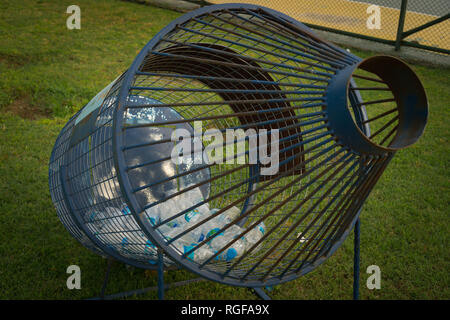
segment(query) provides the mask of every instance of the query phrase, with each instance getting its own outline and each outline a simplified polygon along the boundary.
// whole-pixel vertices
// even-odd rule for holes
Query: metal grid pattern
[[[50,172],[49,176],[50,192],[60,219],[71,234],[86,247],[104,256],[114,255],[114,257],[126,263],[140,267],[154,268],[157,259],[156,250],[148,250],[155,247],[139,228],[126,205],[126,201],[121,192],[113,160],[112,142],[113,138],[112,126],[114,111],[117,105],[117,95],[123,81],[123,76],[115,81],[102,103],[93,128],[91,132],[75,144],[72,144],[73,128],[80,111],[75,115],[62,130],[55,144],[50,161]],[[168,267],[173,264],[167,257],[165,261]],[[129,214],[129,218],[124,216],[124,211]]]
[[[413,93],[396,87],[397,78],[389,71],[395,67],[407,75],[406,88],[411,81],[419,92],[417,101],[423,102],[418,79],[398,60],[383,57],[365,61],[317,37],[303,25],[275,11],[250,5],[228,5],[203,8],[180,18],[160,32],[142,51],[128,71],[113,84],[95,117],[95,125],[84,131],[78,128],[89,121],[82,121],[72,129],[75,116],[63,130],[55,145],[50,166],[50,181],[52,196],[62,221],[75,237],[89,248],[98,249],[127,263],[150,269],[156,262],[156,247],[164,251],[166,266],[176,263],[209,279],[239,286],[259,286],[275,284],[293,279],[314,269],[337,249],[353,227],[363,203],[397,149],[407,146],[421,135],[423,118],[414,122],[415,132],[409,133],[402,116],[408,105],[403,101]],[[222,156],[231,163],[207,163],[176,165],[170,159],[174,144],[170,136],[174,129],[185,129],[193,139],[197,138],[196,121],[202,121],[202,135],[208,137],[211,128],[223,134],[228,129],[255,130],[246,138],[243,152]],[[249,141],[252,134],[259,137],[261,129],[279,132],[279,171],[271,175],[262,175],[263,163],[250,164],[249,155],[271,145],[271,140],[253,146]],[[214,219],[226,216],[230,210],[238,210],[240,214],[230,219],[213,233],[206,234],[192,247],[180,246],[186,237],[195,234]],[[168,232],[177,221],[191,212],[206,207],[212,213],[173,233]],[[202,259],[196,259],[201,251],[230,229],[240,231]],[[242,242],[246,243],[245,250],[230,259],[222,259],[224,253]],[[216,142],[204,138],[200,149],[192,149],[192,159]],[[194,203],[176,206],[197,191],[202,198]],[[224,149],[238,150],[238,140],[225,141]],[[262,231],[254,242],[248,240],[256,229]],[[166,216],[154,217],[155,210],[165,211]],[[235,162],[239,155],[244,157],[244,163]]]
[[[450,41],[449,37],[450,31],[450,2],[446,0],[433,0],[429,1],[415,0],[307,0],[300,1],[295,0],[244,0],[240,2],[264,6],[281,11],[314,28],[356,36],[398,46],[402,45],[417,46],[421,48],[448,54],[450,49]],[[410,34],[406,34],[400,40],[399,27],[401,32],[408,32],[424,25],[428,26]],[[375,24],[375,20],[372,17],[375,12],[373,8],[375,5],[379,10],[379,26]],[[234,1],[222,0],[207,0],[212,4],[232,3]],[[431,24],[429,24],[439,18],[439,20]]]
[[[99,254],[103,255],[103,251],[95,246],[83,232],[77,226],[64,200],[64,196],[61,184],[60,175],[60,167],[65,165],[65,154],[69,147],[69,141],[74,123],[75,120],[79,112],[73,116],[64,127],[60,133],[55,143],[55,145],[52,151],[49,167],[49,183],[50,193],[59,218],[71,235],[88,248]]]

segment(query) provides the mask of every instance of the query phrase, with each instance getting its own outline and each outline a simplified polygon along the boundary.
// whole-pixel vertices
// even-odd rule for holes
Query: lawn
[[[180,14],[175,12],[127,2],[110,0],[76,0],[81,9],[81,30],[67,30],[66,25],[66,8],[73,3],[65,0],[27,1],[2,0],[0,4],[0,231],[0,299],[77,299],[90,297],[99,294],[107,261],[85,249],[70,236],[58,219],[48,191],[48,162],[55,139],[68,118],[129,66],[138,52],[161,28]],[[363,208],[361,220],[361,299],[450,299],[449,254],[449,136],[450,69],[413,65],[427,92],[430,110],[429,122],[424,134],[417,144],[398,153],[385,172]],[[333,257],[311,273],[294,281],[274,287],[270,293],[274,299],[350,299],[352,290],[353,240],[351,235]],[[169,290],[166,299],[255,299],[250,290],[205,281]],[[128,268],[117,262],[113,267],[109,289],[110,293],[155,285],[157,276],[152,272]],[[81,290],[68,290],[66,286],[66,268],[73,264],[79,265],[82,271]],[[377,264],[381,269],[381,290],[369,290],[366,286],[366,267]],[[165,276],[167,282],[182,280],[195,276],[185,271],[168,271]],[[373,53],[353,50],[358,56],[367,57]],[[155,292],[137,298],[156,299]]]

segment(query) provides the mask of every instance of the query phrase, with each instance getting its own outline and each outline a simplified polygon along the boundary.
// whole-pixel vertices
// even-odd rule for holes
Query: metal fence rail
[[[281,11],[295,18],[308,26],[316,29],[374,41],[394,46],[397,51],[403,46],[415,47],[444,54],[450,54],[450,0],[431,0],[427,1],[419,0],[334,0],[240,0],[239,2],[257,4]],[[377,10],[380,24],[374,29],[369,20],[374,19]],[[228,0],[207,0],[212,4],[235,2]]]

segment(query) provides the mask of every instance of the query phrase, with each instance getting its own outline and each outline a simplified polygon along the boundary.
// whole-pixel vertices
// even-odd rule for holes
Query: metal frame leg
[[[109,299],[125,297],[136,294],[141,294],[156,289],[159,301],[164,299],[164,292],[166,288],[164,282],[164,263],[162,250],[158,249],[158,266],[157,271],[158,275],[157,282],[157,288],[153,287],[121,293],[108,296]],[[354,261],[353,294],[353,300],[359,300],[360,253],[360,221],[359,217],[355,224],[354,231]],[[108,282],[111,269],[114,259],[108,259],[108,263],[101,291],[99,297],[93,299],[105,299],[105,293]],[[263,300],[271,300],[270,296],[267,295],[263,288],[258,287],[256,288],[252,288],[256,295]],[[168,285],[167,287],[183,285],[193,282],[202,281],[205,279],[197,278]]]
[[[353,286],[353,299],[355,300],[359,300],[359,293],[360,261],[360,220],[359,217],[355,224],[354,231],[354,268],[353,273],[354,271]]]
[[[158,249],[158,271],[157,269],[158,275],[157,281],[158,291],[158,298],[159,300],[163,300],[164,298],[164,289],[165,291],[164,282],[164,266],[162,250],[160,249]]]
[[[146,293],[152,291],[157,291],[157,295],[160,300],[164,299],[164,293],[165,289],[186,285],[197,282],[204,281],[206,280],[203,278],[197,278],[166,284],[164,282],[164,268],[163,251],[158,249],[157,270],[157,286],[145,288],[112,294],[105,296],[106,287],[108,282],[112,264],[115,259],[108,259],[108,264],[103,284],[100,295],[100,296],[87,299],[89,300],[108,300],[122,298]]]
[[[271,300],[271,299],[266,293],[263,288],[257,287],[253,287],[255,288],[252,288],[257,296],[263,300]]]
[[[104,280],[100,294],[100,299],[104,300],[106,288],[107,284],[109,280],[109,276],[111,268],[113,261],[114,260],[109,258],[108,261],[108,263],[105,275]]]

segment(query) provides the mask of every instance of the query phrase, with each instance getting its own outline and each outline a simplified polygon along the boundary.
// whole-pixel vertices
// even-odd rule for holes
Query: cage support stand
[[[135,295],[143,294],[152,291],[157,291],[158,299],[163,301],[165,290],[176,287],[206,280],[203,278],[196,278],[178,282],[167,284],[164,283],[164,272],[163,255],[160,248],[158,249],[157,276],[157,286],[150,287],[128,291],[121,292],[105,296],[105,293],[114,259],[109,258],[101,291],[99,297],[92,298],[87,300],[110,300],[119,298],[123,298]],[[353,279],[353,300],[359,300],[359,287],[360,265],[360,219],[358,218],[355,224],[354,231],[354,256]],[[261,300],[271,300],[270,296],[266,293],[264,289],[259,287],[253,287],[252,290]]]
[[[109,300],[123,298],[146,293],[152,291],[157,291],[158,299],[162,300],[164,297],[164,293],[167,289],[190,284],[196,282],[205,281],[205,278],[196,278],[177,282],[166,284],[164,282],[163,271],[164,273],[163,258],[162,253],[158,252],[158,262],[157,270],[158,274],[157,279],[157,285],[155,286],[116,293],[115,294],[105,295],[106,288],[109,281],[109,277],[111,270],[112,265],[114,261],[113,259],[108,259],[108,263],[100,295],[98,297],[94,297],[86,300]]]
[[[266,293],[263,288],[258,287],[254,287],[253,290],[256,295],[263,300],[271,300],[270,296],[267,294]]]
[[[157,273],[158,277],[157,283],[158,291],[158,298],[159,300],[163,300],[164,298],[164,288],[165,290],[164,283],[164,267],[162,250],[159,247],[158,250],[158,255],[157,253],[158,259],[158,269]]]
[[[162,250],[158,250],[157,275],[157,285],[155,286],[116,293],[115,294],[105,295],[106,289],[109,281],[111,269],[114,259],[109,258],[100,294],[98,297],[91,298],[86,300],[109,300],[123,298],[146,293],[152,291],[157,291],[157,295],[159,300],[163,300],[165,290],[176,287],[190,284],[196,282],[205,281],[205,279],[201,277],[177,282],[168,284],[164,284],[164,272],[163,255],[161,251]],[[272,300],[265,292],[262,288],[257,288],[253,287],[255,288],[251,288],[256,295],[263,300]]]
[[[113,261],[113,259],[109,258],[108,259],[108,263],[107,268],[104,279],[102,287],[100,294],[100,299],[104,300],[104,295],[106,290],[107,284],[109,280],[109,276],[111,268]]]
[[[353,300],[359,300],[359,295],[360,261],[360,218],[358,218],[355,224],[354,231],[354,267],[353,274],[354,272],[353,283]]]

